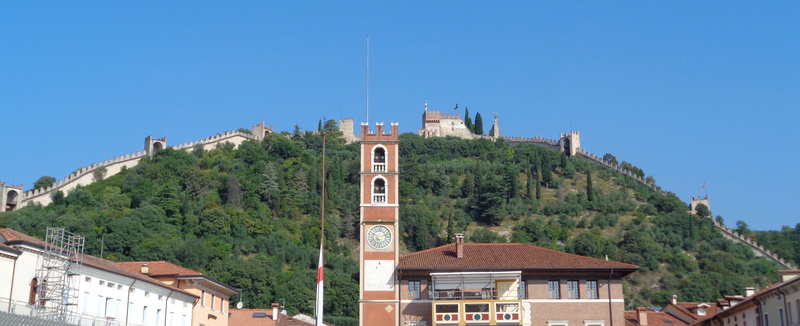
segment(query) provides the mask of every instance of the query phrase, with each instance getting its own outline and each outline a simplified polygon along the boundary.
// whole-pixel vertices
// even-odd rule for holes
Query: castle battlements
[[[5,182],[0,182],[0,212],[10,211],[31,203],[46,205],[52,202],[51,194],[57,191],[62,191],[66,195],[79,186],[85,186],[106,177],[115,175],[127,168],[132,168],[144,157],[153,155],[156,151],[166,148],[167,138],[154,138],[148,135],[145,139],[145,150],[118,156],[82,167],[63,178],[44,188],[23,191],[23,185],[15,186],[6,186]],[[268,134],[273,133],[273,128],[265,126],[263,121],[259,124],[253,125],[253,134],[237,131],[228,131],[195,141],[183,143],[169,148],[177,150],[192,149],[200,145],[205,150],[212,149],[219,144],[228,142],[238,146],[245,141],[252,140],[260,141]],[[101,168],[105,170],[97,170]]]

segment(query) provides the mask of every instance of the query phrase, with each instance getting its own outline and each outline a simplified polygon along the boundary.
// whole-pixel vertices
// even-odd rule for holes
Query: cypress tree
[[[526,196],[527,198],[531,198],[535,197],[531,195],[533,195],[532,192],[533,189],[531,188],[533,180],[531,175],[531,171],[529,167],[527,175],[526,192]]]
[[[483,135],[483,122],[480,113],[476,113],[474,129],[474,133],[479,135]]]
[[[474,126],[471,118],[469,115],[468,107],[466,107],[465,110],[465,125],[469,131],[474,132]]]
[[[593,194],[592,175],[591,171],[587,171],[587,187],[586,185],[587,199],[589,201],[593,201],[594,197]]]

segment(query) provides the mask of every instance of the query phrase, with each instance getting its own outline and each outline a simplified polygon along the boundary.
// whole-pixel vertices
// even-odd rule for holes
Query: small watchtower
[[[272,126],[265,126],[265,123],[263,119],[259,124],[256,124],[252,126],[252,133],[256,138],[258,141],[262,141],[266,136],[267,135],[273,133],[274,127]]]
[[[577,155],[581,147],[580,142],[580,131],[571,131],[568,133],[560,133],[559,145],[561,152],[563,152],[568,156],[572,156]]]
[[[153,136],[149,135],[145,139],[145,145],[144,149],[147,155],[152,157],[156,151],[163,149],[167,147],[167,137],[157,139],[152,137]]]
[[[0,182],[0,212],[14,211],[18,206],[21,201],[23,192],[23,185],[19,185],[15,186],[8,185],[4,182]]]
[[[703,197],[697,196],[693,196],[691,197],[690,208],[690,213],[693,214],[697,214],[696,207],[700,204],[706,205],[710,212],[711,209],[710,204],[710,203],[708,195],[707,195]]]

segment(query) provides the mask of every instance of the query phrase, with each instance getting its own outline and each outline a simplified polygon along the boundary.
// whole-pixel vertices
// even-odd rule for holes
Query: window
[[[785,323],[784,318],[783,309],[781,308],[779,308],[780,325],[783,326],[785,326],[784,321]]]
[[[215,296],[213,293],[211,296],[211,309],[214,310],[215,308]]]
[[[386,180],[378,175],[373,181],[373,197],[372,203],[386,203]]]
[[[568,321],[564,320],[548,320],[547,323],[548,326],[568,326]]]
[[[105,299],[102,295],[98,295],[97,301],[96,304],[96,316],[102,316],[104,315],[105,307]]]
[[[590,299],[598,299],[599,297],[599,293],[597,283],[597,281],[586,281],[587,289],[587,297]]]
[[[577,280],[573,280],[571,281],[567,281],[568,289],[568,298],[573,299],[578,299],[580,298],[579,293],[578,281]]]
[[[522,299],[527,299],[527,288],[526,281],[522,280],[521,280],[519,284],[519,298]]]
[[[205,291],[203,290],[201,290],[201,304],[204,308],[206,306],[205,295]]]
[[[791,325],[792,323],[793,325],[793,316],[791,308],[791,302],[787,302],[787,319],[788,317],[787,324]]]
[[[706,314],[706,310],[704,308],[700,308],[697,310],[697,314],[701,316],[705,316]],[[736,316],[734,316],[734,321],[736,321]]]
[[[89,304],[90,297],[90,293],[89,292],[85,292],[83,293],[82,304],[82,312],[87,314],[90,313]]]
[[[372,161],[372,172],[386,172],[386,150],[382,145],[378,145],[373,149],[372,156],[373,154]]]
[[[106,298],[105,302],[104,313],[101,315],[111,317],[115,317],[113,305],[114,298]]]
[[[85,282],[90,283],[91,283],[91,279],[93,278],[87,276],[86,278],[85,276]]]
[[[769,323],[768,314],[765,313],[763,316],[764,321],[763,326],[769,326]]]
[[[600,320],[584,320],[584,326],[604,326],[604,322],[606,321]]]
[[[420,290],[421,285],[420,281],[416,280],[414,281],[409,281],[409,298],[412,299],[420,299],[421,297],[421,288]]]
[[[142,317],[142,322],[140,322],[144,325],[147,325],[148,323],[148,314],[149,310],[148,306],[144,306],[143,308]]]
[[[560,290],[559,283],[558,279],[553,281],[548,281],[548,298],[555,299],[560,299]]]
[[[162,309],[157,309],[156,314],[156,324],[159,325],[163,324],[163,322]]]

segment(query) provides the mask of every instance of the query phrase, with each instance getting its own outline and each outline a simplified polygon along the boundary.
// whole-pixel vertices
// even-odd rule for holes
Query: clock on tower
[[[398,139],[398,125],[392,122],[390,133],[384,134],[383,123],[377,123],[375,133],[370,132],[367,124],[361,124],[360,220],[360,307],[359,325],[380,325],[397,326],[399,309],[399,289],[396,272],[399,259],[398,231],[399,203],[398,185],[399,181]]]

